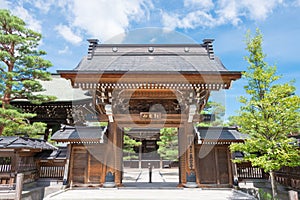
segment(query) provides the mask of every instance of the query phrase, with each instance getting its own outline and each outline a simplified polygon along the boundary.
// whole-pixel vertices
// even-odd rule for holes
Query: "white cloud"
[[[0,8],[3,9],[8,9],[9,7],[9,3],[5,0],[0,0]]]
[[[71,42],[73,44],[80,44],[78,43],[82,42],[82,38],[74,33],[68,26],[60,24],[61,25],[56,26],[55,29],[63,38],[69,42]]]
[[[163,23],[164,24],[166,28],[173,30],[177,27],[177,28],[188,29],[193,29],[197,27],[203,26],[204,27],[212,27],[216,25],[218,23],[216,19],[214,19],[212,15],[208,13],[201,11],[194,11],[196,12],[191,12],[186,15],[182,16],[177,14],[173,14],[163,13],[162,17]]]
[[[293,4],[295,5],[293,6],[300,6],[300,0],[295,0]]]
[[[247,9],[247,13],[249,13],[250,18],[254,19],[255,20],[265,20],[270,13],[272,13],[274,8],[280,4],[284,3],[283,2],[283,0],[267,0],[263,1],[259,0],[243,0],[245,1],[241,1],[240,7],[240,11],[244,9]]]
[[[76,0],[72,1],[69,1],[69,8],[68,13],[73,15],[69,22],[71,26],[79,28],[86,33],[92,37],[98,38],[102,40],[106,40],[114,36],[119,33],[122,34],[129,28],[131,20],[136,21],[143,20],[147,19],[148,15],[147,6],[151,8],[152,4],[150,3],[145,3],[145,0],[112,0],[108,1],[104,0],[88,0],[84,1],[80,0]]]
[[[65,46],[64,49],[59,50],[58,53],[61,54],[65,54],[70,53],[69,48],[69,46]]]
[[[55,4],[55,0],[46,0],[48,1],[42,0],[36,0],[34,1],[30,0],[30,4],[31,3],[37,8],[43,12],[45,13],[49,13],[48,12],[53,4]]]
[[[211,10],[214,6],[214,2],[213,4],[212,0],[184,0],[184,7],[197,7],[199,9],[207,10]]]
[[[157,39],[158,38],[153,37],[155,38],[150,39],[149,43],[155,43]]]
[[[20,6],[17,6],[13,8],[12,13],[22,19],[26,23],[27,27],[37,32],[42,33],[42,29],[41,22],[39,20],[35,19],[31,12],[30,14],[24,7]]]
[[[169,13],[163,12],[162,16],[163,20],[163,25],[168,28],[173,29],[177,28],[192,29],[203,26],[204,27],[212,27],[230,23],[235,26],[237,26],[243,22],[243,20],[252,20],[259,21],[264,20],[272,13],[275,8],[281,4],[283,4],[283,0],[242,0],[244,1],[236,0],[218,0],[213,2],[210,0],[205,0],[201,1],[195,0],[184,0],[184,6],[192,9],[187,13]]]
[[[234,0],[220,0],[218,3],[216,13],[218,16],[218,18],[219,24],[223,24],[230,23],[236,26],[241,22],[241,19],[239,17],[239,4]]]

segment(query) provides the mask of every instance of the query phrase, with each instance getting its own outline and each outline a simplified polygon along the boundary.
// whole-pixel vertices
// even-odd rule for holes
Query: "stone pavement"
[[[191,189],[119,189],[115,188],[111,189],[105,188],[107,189],[102,188],[100,189],[90,189],[66,190],[59,193],[53,194],[45,198],[45,200],[69,200],[84,199],[89,200],[93,199],[104,200],[199,200],[201,199],[206,200],[250,200],[254,199],[254,198],[246,194],[230,189],[217,189],[213,190]]]
[[[177,187],[179,181],[178,168],[173,168],[171,169],[153,169],[152,171],[152,175],[151,182],[153,183],[149,183],[149,170],[147,169],[125,169],[123,175],[123,184],[125,188],[131,187],[138,188],[160,188],[164,187],[171,188],[176,188],[176,185]]]
[[[49,195],[44,199],[48,200],[70,200],[83,199],[114,200],[180,200],[201,200],[199,199],[208,200],[249,200],[256,199],[247,194],[231,189],[202,189],[198,188],[194,189],[181,188],[177,188],[179,178],[178,177],[178,169],[172,169],[153,169],[152,174],[152,183],[149,183],[149,173],[148,169],[144,169],[140,170],[136,169],[125,169],[123,176],[123,181],[124,187],[116,188],[102,188],[82,189],[62,190],[56,193]]]

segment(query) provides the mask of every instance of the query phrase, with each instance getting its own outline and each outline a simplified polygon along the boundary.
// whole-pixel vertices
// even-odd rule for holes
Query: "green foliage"
[[[266,171],[277,170],[284,166],[295,166],[300,165],[300,159],[298,150],[293,139],[288,138],[287,135],[296,131],[299,127],[299,120],[300,97],[294,94],[296,88],[289,83],[281,84],[273,84],[280,77],[275,75],[276,71],[276,66],[270,66],[263,60],[265,56],[262,51],[262,35],[258,30],[252,39],[248,33],[247,38],[247,49],[250,53],[250,57],[245,57],[249,64],[248,71],[244,73],[244,77],[248,80],[248,85],[244,87],[251,98],[242,97],[241,101],[243,104],[240,111],[239,116],[234,118],[234,121],[241,127],[241,131],[250,135],[250,139],[247,139],[244,144],[233,144],[231,147],[232,150],[241,150],[245,152],[245,160],[251,161],[253,165],[263,168]]]
[[[272,194],[269,193],[264,191],[264,190],[260,188],[258,191],[259,195],[259,199],[264,200],[272,200]]]
[[[122,158],[125,160],[136,159],[137,157],[134,150],[135,147],[138,147],[143,144],[142,143],[133,139],[130,138],[126,133],[127,132],[125,132],[123,140],[124,140],[123,147],[123,151],[125,154],[126,155]]]
[[[223,120],[223,118],[225,114],[225,106],[220,103],[212,101],[208,101],[204,108],[201,112],[201,114],[212,114],[215,116],[215,120],[210,122],[202,122],[198,124],[198,126],[207,127],[218,126],[222,126],[224,125]]]
[[[35,116],[35,114],[27,113],[22,113],[18,111],[19,110],[13,108],[7,109],[0,108],[0,124],[5,126],[4,130],[3,135],[15,135],[16,133],[20,133],[30,135],[33,137],[40,133],[44,133],[46,126],[44,123],[37,122],[32,124],[33,125],[27,125],[29,124],[27,119]]]
[[[275,74],[276,70],[276,66],[268,66],[263,60],[265,57],[262,51],[261,45],[262,41],[262,34],[257,30],[256,35],[253,39],[248,34],[247,49],[250,53],[250,56],[246,58],[250,65],[247,72],[244,73],[244,77],[248,80],[248,85],[244,87],[250,96],[250,100],[243,96],[240,101],[244,104],[241,108],[239,116],[235,118],[236,123],[241,126],[241,131],[250,135],[250,139],[247,139],[244,144],[234,144],[230,147],[233,151],[238,150],[245,152],[245,160],[251,161],[252,165],[260,167],[266,171],[277,170],[284,166],[296,166],[300,165],[300,159],[298,150],[294,140],[288,138],[287,134],[297,131],[299,124],[299,110],[300,100],[299,96],[294,95],[295,87],[288,83],[282,84],[271,84],[279,78]]]
[[[156,142],[159,146],[158,151],[157,151],[161,158],[169,160],[176,161],[178,160],[178,138],[177,129],[175,128],[162,128],[160,132],[160,141]]]
[[[34,103],[41,103],[47,101],[54,100],[56,97],[41,95],[37,93],[43,91],[42,85],[40,84],[39,80],[50,80],[51,74],[46,70],[52,65],[50,61],[44,59],[40,57],[46,54],[44,51],[36,49],[38,46],[41,39],[41,34],[35,32],[27,28],[25,22],[21,19],[13,15],[7,10],[0,10],[0,90],[0,100],[3,108],[0,111],[0,135],[5,127],[4,133],[11,134],[14,132],[22,132],[30,134],[37,130],[40,131],[41,125],[37,124],[30,125],[26,119],[35,116],[33,115],[24,113],[10,106],[9,105],[11,101],[19,99],[26,99]]]
[[[246,139],[244,143],[230,145],[231,151],[240,151],[244,152],[244,161],[250,161],[253,165],[261,168],[268,172],[272,173],[284,166],[288,166],[292,167],[300,165],[300,156],[298,146],[294,139],[288,138],[288,134],[293,133],[299,130],[300,106],[300,97],[295,94],[295,87],[289,83],[279,84],[274,84],[280,77],[276,75],[276,66],[269,66],[264,60],[265,56],[262,50],[262,35],[258,29],[254,38],[248,32],[246,42],[248,50],[250,54],[246,59],[249,64],[248,71],[244,73],[244,77],[248,80],[248,84],[245,88],[248,97],[241,97],[240,101],[243,105],[240,109],[239,116],[235,117],[233,121],[240,127],[240,131],[250,135],[249,139]],[[274,190],[273,193],[276,197]]]

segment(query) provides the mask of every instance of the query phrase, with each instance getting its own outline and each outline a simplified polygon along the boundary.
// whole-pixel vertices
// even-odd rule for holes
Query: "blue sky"
[[[249,29],[254,33],[256,27],[260,28],[264,36],[263,50],[268,55],[266,60],[270,65],[277,64],[278,74],[283,75],[282,82],[286,82],[292,79],[296,80],[297,93],[299,96],[300,80],[300,0],[186,0],[180,1],[174,0],[64,0],[0,0],[0,8],[6,8],[24,20],[30,28],[42,33],[43,39],[40,47],[49,54],[45,57],[53,63],[51,73],[59,69],[73,69],[87,52],[88,43],[86,40],[90,38],[98,38],[102,44],[111,42],[120,43],[179,43],[186,42],[201,43],[204,38],[214,38],[214,53],[219,57],[228,70],[241,71],[246,70],[247,64],[243,59],[247,54],[244,43],[245,33]],[[230,90],[216,94],[214,98],[226,104],[226,116],[233,115],[240,106],[237,99],[240,95],[244,95],[243,86],[246,81],[240,80],[235,82]]]

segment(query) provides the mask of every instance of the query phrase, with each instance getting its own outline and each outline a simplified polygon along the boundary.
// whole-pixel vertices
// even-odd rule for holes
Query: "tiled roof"
[[[82,126],[78,127],[66,126],[62,126],[62,128],[56,132],[55,132],[51,138],[51,140],[53,140],[59,142],[96,142],[103,143],[103,137],[107,129],[107,127],[86,127]]]
[[[16,136],[1,136],[0,139],[0,148],[3,149],[34,149],[49,150],[53,150],[57,148],[44,140],[32,138]]]
[[[51,160],[55,159],[58,160],[62,160],[66,159],[67,149],[66,147],[62,147],[58,148],[52,151],[53,150],[44,151],[39,153],[34,157],[36,157],[42,160]]]
[[[39,92],[35,92],[34,94],[38,94],[45,95],[54,96],[57,98],[52,102],[68,102],[84,100],[88,100],[92,99],[92,97],[88,92],[78,88],[73,88],[70,81],[60,77],[60,75],[56,74],[52,74],[51,76],[51,80],[49,81],[39,81],[42,86],[44,90],[45,91]],[[15,103],[22,102],[26,102],[29,100],[25,99],[17,99],[13,101]]]
[[[43,87],[44,91],[42,92],[38,92],[37,94],[47,95],[54,96],[57,98],[55,101],[63,102],[68,101],[75,101],[80,100],[91,99],[92,97],[85,91],[77,88],[73,88],[70,81],[60,77],[60,75],[52,74],[52,80],[48,81],[40,81],[40,82]]]
[[[227,71],[227,70],[218,58],[214,56],[212,45],[212,40],[203,44],[128,44],[99,44],[95,43],[90,45],[88,55],[82,59],[78,66],[73,71],[103,71],[141,72],[145,71],[150,72],[152,71],[157,72],[198,72]]]
[[[226,127],[195,127],[195,131],[200,138],[200,139],[209,140],[243,140],[247,138],[248,136],[248,135],[241,133],[234,128]]]

